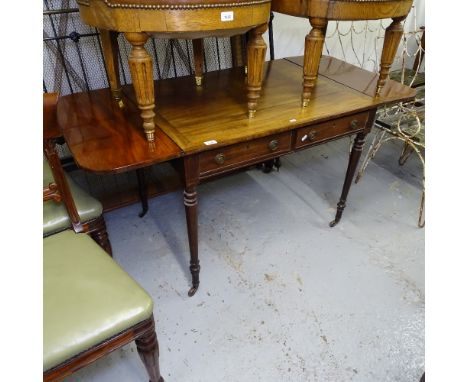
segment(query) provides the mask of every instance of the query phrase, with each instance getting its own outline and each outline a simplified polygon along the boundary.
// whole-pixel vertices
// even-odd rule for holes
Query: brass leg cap
[[[302,103],[302,107],[305,108],[309,106],[309,104],[310,100],[303,100]]]
[[[203,76],[195,76],[196,85],[199,86],[201,86],[203,81]]]
[[[123,109],[125,106],[125,105],[122,99],[119,99],[117,100],[119,108]]]
[[[253,118],[256,112],[256,110],[249,110],[249,118]]]
[[[150,131],[145,131],[146,137],[148,142],[153,142],[155,141],[154,130]]]

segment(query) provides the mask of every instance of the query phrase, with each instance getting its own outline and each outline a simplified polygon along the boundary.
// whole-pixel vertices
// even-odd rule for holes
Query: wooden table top
[[[301,108],[302,70],[302,57],[266,62],[263,90],[255,117],[248,120],[245,108],[245,76],[243,67],[207,73],[203,87],[198,87],[194,84],[192,76],[156,81],[156,123],[162,131],[156,129],[156,142],[153,147],[147,142],[141,129],[139,115],[132,86],[124,86],[126,108],[122,111],[115,103],[108,89],[104,89],[61,97],[58,108],[58,120],[71,151],[78,165],[87,170],[99,172],[120,172],[166,161],[183,155],[216,148],[292,129],[375,108],[383,104],[409,100],[415,96],[415,90],[394,81],[388,81],[379,98],[374,98],[372,93],[379,75],[358,68],[336,59],[328,57],[322,59],[318,81],[308,108]]]
[[[157,107],[157,124],[187,154],[249,140],[335,118],[375,108],[384,104],[413,98],[415,94],[413,89],[393,81],[389,81],[378,99],[371,96],[379,74],[365,71],[336,59],[325,57],[316,88],[315,87],[309,107],[305,108],[301,107],[302,68],[292,61],[302,62],[302,57],[289,60],[277,60],[266,63],[263,89],[255,117],[251,119],[247,118],[245,107],[244,73],[243,68],[230,69],[206,74],[203,88],[197,88],[190,77],[167,80],[156,83]],[[217,145],[205,145],[211,141],[216,141]]]

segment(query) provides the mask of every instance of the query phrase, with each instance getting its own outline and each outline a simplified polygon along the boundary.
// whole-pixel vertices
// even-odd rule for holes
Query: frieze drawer
[[[296,149],[318,143],[322,141],[331,139],[346,135],[352,134],[353,132],[363,130],[365,127],[368,117],[368,112],[364,112],[362,113],[356,114],[327,122],[301,128],[297,130],[295,146]]]
[[[199,158],[200,174],[202,178],[210,175],[227,171],[231,169],[240,168],[260,161],[269,159],[285,153],[291,151],[291,133],[287,132],[266,137],[213,150],[200,154]]]

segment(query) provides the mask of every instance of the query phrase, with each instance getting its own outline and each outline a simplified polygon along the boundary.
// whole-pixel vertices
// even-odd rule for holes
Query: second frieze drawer
[[[199,158],[200,174],[207,176],[213,173],[222,172],[228,169],[240,168],[245,165],[253,164],[257,161],[265,160],[273,158],[279,154],[290,151],[291,147],[291,133],[287,132],[266,137],[225,147],[200,154]]]
[[[299,148],[315,144],[322,141],[350,134],[356,131],[364,129],[368,118],[368,112],[363,112],[361,113],[344,117],[331,121],[305,127],[298,129],[296,137],[295,148]]]

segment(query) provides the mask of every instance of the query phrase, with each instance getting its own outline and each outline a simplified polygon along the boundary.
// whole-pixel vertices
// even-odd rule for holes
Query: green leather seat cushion
[[[43,239],[43,367],[45,371],[149,318],[153,312],[153,303],[151,297],[103,250],[87,234],[77,234],[70,230],[67,230]]]
[[[71,227],[71,222],[66,209],[63,203],[58,203],[52,200],[43,203],[43,235],[46,236],[59,232]],[[81,221],[84,222],[95,219],[102,215],[103,208],[101,203],[96,199],[88,194],[83,190],[69,177],[65,174],[71,192]],[[44,188],[54,181],[51,169],[45,157],[43,160],[43,184]]]

